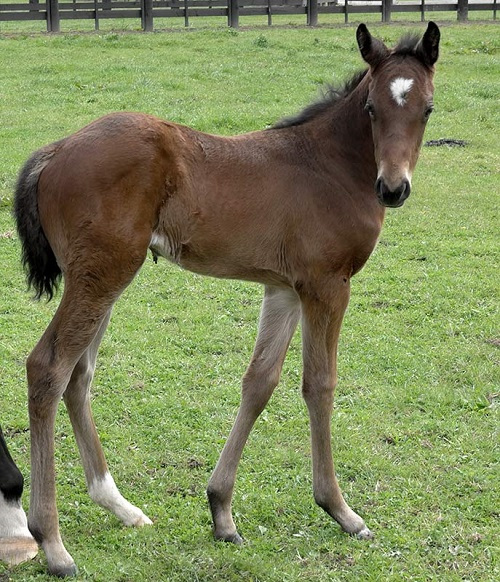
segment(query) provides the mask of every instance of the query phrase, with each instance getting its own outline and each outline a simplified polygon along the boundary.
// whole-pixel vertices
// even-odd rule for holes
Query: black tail
[[[16,187],[13,212],[22,246],[22,262],[26,273],[28,288],[34,287],[36,299],[40,299],[45,294],[50,301],[57,289],[62,274],[55,256],[42,228],[40,221],[37,197],[38,183],[40,174],[57,150],[53,144],[36,152],[27,161],[20,173]]]

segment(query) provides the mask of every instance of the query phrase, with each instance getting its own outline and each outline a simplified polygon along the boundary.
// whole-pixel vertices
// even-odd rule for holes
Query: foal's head
[[[391,207],[400,207],[410,194],[412,174],[416,163],[426,123],[433,108],[433,82],[434,64],[438,57],[440,33],[436,24],[429,22],[427,29],[422,38],[409,37],[403,38],[395,49],[390,50],[380,41],[372,37],[364,24],[359,25],[357,32],[357,39],[361,55],[370,67],[370,77],[369,92],[365,107],[366,113],[371,119],[375,156],[378,172],[375,188],[381,204]]]

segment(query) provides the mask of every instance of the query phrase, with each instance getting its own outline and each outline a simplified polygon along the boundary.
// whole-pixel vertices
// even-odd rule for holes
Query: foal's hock
[[[148,250],[196,273],[255,281],[266,286],[254,354],[243,379],[241,408],[207,488],[216,538],[237,543],[242,542],[232,518],[231,501],[237,468],[247,437],[277,384],[289,343],[300,318],[303,338],[303,394],[310,414],[314,498],[347,532],[365,538],[372,536],[361,517],[347,505],[337,483],[331,454],[330,421],[336,374],[336,354],[340,328],[349,297],[350,279],[365,263],[378,240],[386,207],[400,207],[410,194],[412,177],[427,120],[432,109],[434,64],[438,58],[439,28],[431,21],[422,38],[407,36],[392,50],[372,37],[364,24],[357,29],[357,43],[368,68],[339,90],[330,90],[323,100],[266,130],[233,137],[216,137],[144,114],[120,113],[105,116],[72,135],[33,153],[19,176],[15,201],[15,212],[28,280],[38,295],[51,297],[62,276],[65,288],[56,314],[27,361],[31,439],[31,499],[28,522],[31,531],[45,552],[50,572],[61,576],[74,574],[77,568],[60,537],[56,505],[54,455],[54,422],[59,399],[64,398],[79,448],[90,496],[129,525],[140,526],[151,523],[144,513],[123,498],[110,475],[92,417],[89,392],[99,346],[116,300],[144,263]]]

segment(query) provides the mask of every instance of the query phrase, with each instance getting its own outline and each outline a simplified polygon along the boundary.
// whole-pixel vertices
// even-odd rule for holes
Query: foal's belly
[[[292,282],[285,273],[280,272],[278,267],[272,259],[272,251],[267,257],[262,259],[260,249],[251,248],[250,241],[246,248],[232,248],[221,245],[214,244],[204,247],[188,242],[181,242],[171,233],[154,231],[151,239],[150,248],[154,254],[161,256],[185,269],[198,274],[220,278],[244,280],[272,285],[291,286]]]

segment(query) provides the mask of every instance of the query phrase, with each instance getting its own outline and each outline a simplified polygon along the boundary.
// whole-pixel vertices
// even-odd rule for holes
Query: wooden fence
[[[320,14],[343,14],[345,22],[349,22],[349,16],[353,14],[380,13],[382,22],[390,22],[393,13],[420,12],[422,22],[428,12],[441,11],[453,11],[457,13],[457,19],[463,21],[467,20],[469,11],[488,11],[496,20],[497,0],[410,0],[402,2],[397,0],[90,0],[86,1],[72,0],[29,0],[23,3],[0,3],[0,21],[16,21],[45,20],[48,32],[60,32],[61,20],[80,19],[94,19],[95,28],[99,30],[99,21],[103,19],[139,19],[143,31],[153,31],[155,18],[182,17],[186,26],[190,25],[190,18],[201,16],[219,16],[227,18],[228,26],[238,28],[240,16],[259,15],[266,15],[270,26],[274,15],[304,14],[306,24],[312,26],[318,25]]]

